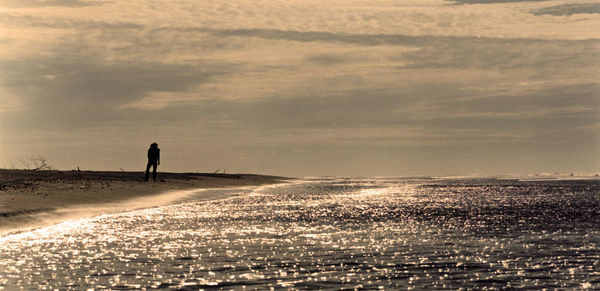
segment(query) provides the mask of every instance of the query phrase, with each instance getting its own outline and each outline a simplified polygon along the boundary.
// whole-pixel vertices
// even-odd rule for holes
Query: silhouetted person
[[[157,143],[152,143],[149,148],[147,153],[148,161],[145,173],[145,181],[149,181],[149,170],[152,165],[153,168],[153,180],[156,181],[156,176],[157,166],[160,165],[160,150]]]

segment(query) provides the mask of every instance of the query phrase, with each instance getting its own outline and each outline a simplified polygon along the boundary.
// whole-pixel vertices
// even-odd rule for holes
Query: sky
[[[0,168],[21,168],[29,157],[42,156],[56,169],[144,171],[149,143],[157,142],[162,151],[159,171],[253,173],[293,176],[385,176],[488,175],[542,173],[600,173],[600,1],[432,0],[180,0],[4,0],[0,2]]]

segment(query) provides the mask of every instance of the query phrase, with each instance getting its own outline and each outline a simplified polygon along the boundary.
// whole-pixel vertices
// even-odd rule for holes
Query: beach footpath
[[[204,200],[226,198],[227,191],[217,191],[217,189],[247,189],[251,186],[258,186],[285,182],[289,178],[263,175],[247,174],[199,173],[159,173],[158,182],[143,182],[143,172],[109,171],[7,170],[3,169],[0,173],[0,234],[28,228],[47,225],[69,219],[67,212],[73,217],[80,217],[100,213],[126,210],[125,205],[133,207],[132,201],[146,201],[145,203],[138,203],[138,207],[151,206],[147,201],[175,201],[176,196],[188,195],[192,192],[198,193],[202,192],[206,193]],[[203,197],[197,193],[195,197]]]

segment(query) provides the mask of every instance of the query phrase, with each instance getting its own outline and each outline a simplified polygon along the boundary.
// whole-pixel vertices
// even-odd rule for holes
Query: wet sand
[[[60,171],[4,170],[0,170],[0,234],[51,224],[74,217],[79,217],[168,204],[186,199],[209,200],[225,198],[250,187],[284,182],[287,178],[271,176],[247,174],[174,173],[159,173],[157,182],[143,182],[143,172]],[[231,191],[217,190],[227,188]],[[206,191],[199,191],[200,187]]]

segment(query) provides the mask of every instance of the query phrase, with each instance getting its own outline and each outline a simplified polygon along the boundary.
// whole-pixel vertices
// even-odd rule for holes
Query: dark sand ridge
[[[159,182],[144,182],[142,172],[60,171],[4,170],[0,170],[0,234],[56,223],[67,219],[167,204],[187,198],[189,200],[208,200],[225,198],[240,192],[249,191],[250,187],[285,182],[288,178],[271,176],[247,174],[170,173],[159,173]],[[201,188],[211,191],[194,191]],[[223,188],[230,189],[225,192]]]

